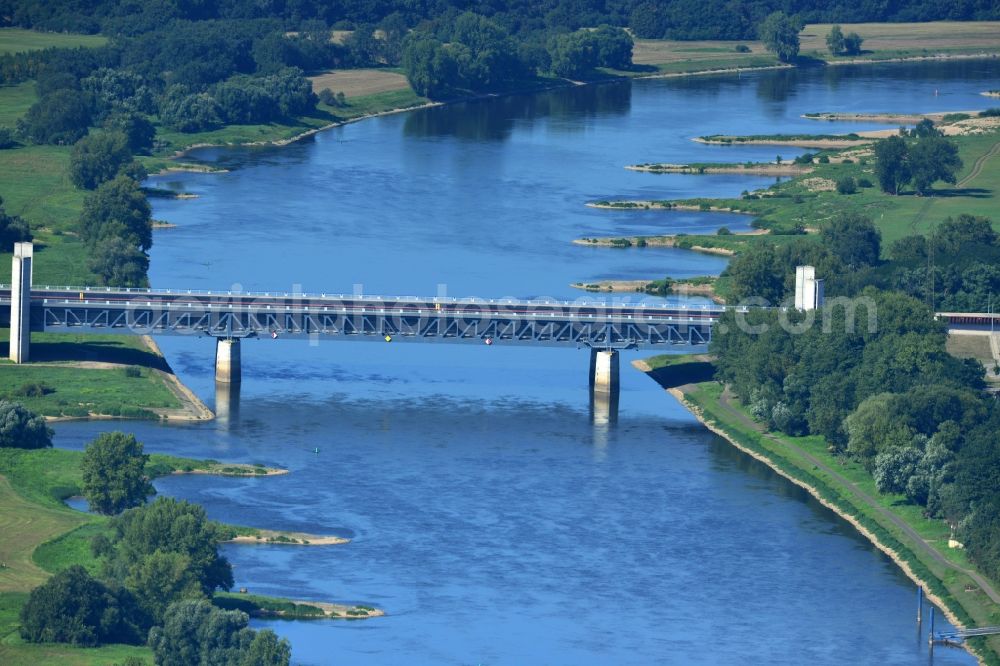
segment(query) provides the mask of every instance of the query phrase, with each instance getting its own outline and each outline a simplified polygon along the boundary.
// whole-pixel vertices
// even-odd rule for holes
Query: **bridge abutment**
[[[215,379],[217,383],[236,384],[241,383],[241,349],[240,338],[216,338],[217,347],[216,352]]]
[[[615,350],[605,350],[591,349],[590,370],[590,386],[592,391],[596,393],[610,393],[617,394],[619,390],[619,352]]]
[[[30,317],[33,246],[32,242],[20,242],[14,244],[14,252],[12,260],[12,276],[9,351],[9,358],[16,363],[26,363],[29,359],[30,335]]]

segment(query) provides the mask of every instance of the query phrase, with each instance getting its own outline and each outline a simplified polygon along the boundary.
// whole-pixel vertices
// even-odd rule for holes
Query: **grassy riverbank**
[[[144,646],[111,645],[94,648],[77,648],[67,645],[24,643],[20,637],[18,615],[31,590],[53,574],[78,563],[96,574],[101,564],[89,549],[92,537],[108,532],[108,518],[69,509],[63,501],[81,493],[82,481],[80,468],[83,452],[60,449],[25,450],[0,448],[0,529],[5,537],[0,542],[0,644],[0,663],[7,664],[111,664],[129,655],[139,656],[151,663],[152,652]],[[382,611],[374,607],[291,601],[284,599],[252,595],[220,593],[213,601],[222,608],[238,608],[259,616],[271,615],[292,618],[335,618],[360,619],[382,615]],[[179,473],[198,473],[228,476],[266,476],[284,471],[257,464],[239,464],[152,454],[146,469],[150,478]],[[225,526],[222,531],[275,535],[273,543],[291,543],[294,533]]]
[[[596,201],[587,205],[600,208],[634,210],[638,214],[652,214],[664,210],[694,210],[736,212],[756,216],[754,226],[769,231],[767,235],[687,235],[581,239],[585,243],[616,246],[666,246],[734,252],[751,243],[779,243],[791,241],[816,228],[840,212],[853,212],[871,217],[882,234],[883,247],[888,248],[894,240],[915,233],[927,233],[944,218],[965,213],[990,217],[1000,229],[1000,219],[996,215],[997,194],[1000,185],[1000,127],[983,133],[950,137],[957,145],[964,165],[954,186],[939,184],[931,196],[919,196],[908,192],[898,196],[889,195],[875,187],[874,165],[870,149],[862,147],[818,152],[810,171],[756,192],[747,192],[741,198],[637,201]],[[837,181],[852,178],[858,186],[854,193],[844,194],[837,191]]]
[[[703,357],[657,356],[645,361],[649,375],[667,388],[707,426],[747,453],[807,490],[828,507],[846,519],[896,561],[911,578],[920,581],[955,622],[968,626],[1000,625],[1000,606],[990,599],[982,584],[993,584],[976,574],[963,550],[948,548],[949,528],[943,521],[924,518],[920,507],[907,502],[905,496],[877,493],[873,479],[859,463],[832,455],[822,437],[793,437],[763,431],[750,417],[738,400],[724,391],[722,385],[692,376],[700,364],[704,373],[710,373],[711,364]],[[970,645],[987,664],[1000,664],[1000,637],[970,640]]]
[[[31,410],[49,417],[113,416],[139,418],[158,418],[179,414],[185,407],[185,396],[179,395],[176,379],[163,357],[139,336],[32,333],[31,363],[16,365],[7,360],[9,329],[0,329],[0,397],[24,403]]]

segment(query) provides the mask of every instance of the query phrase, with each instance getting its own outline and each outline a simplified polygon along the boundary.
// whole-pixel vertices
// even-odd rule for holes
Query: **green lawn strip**
[[[620,75],[638,77],[649,76],[659,74],[682,74],[721,70],[744,70],[777,66],[781,64],[775,56],[768,54],[734,54],[715,58],[683,60],[652,65],[656,71],[651,73],[641,66],[632,71],[608,70]],[[693,53],[705,51],[688,50]]]
[[[100,47],[107,43],[107,38],[101,35],[92,35],[51,32],[42,32],[18,28],[0,28],[0,54],[6,54],[53,48]]]
[[[701,409],[704,417],[723,429],[743,446],[768,458],[777,468],[815,488],[821,497],[852,516],[877,537],[882,544],[892,549],[927,583],[930,590],[942,598],[960,620],[969,626],[984,626],[1000,624],[1000,609],[988,599],[966,575],[948,568],[932,559],[905,534],[859,498],[854,487],[845,486],[814,465],[793,448],[781,445],[792,442],[849,479],[853,486],[877,497],[873,481],[859,466],[835,458],[827,451],[825,442],[819,437],[792,438],[775,434],[776,441],[744,426],[729,416],[718,404],[722,389],[718,383],[711,382],[698,385],[686,394],[687,400]],[[972,568],[963,553],[947,548],[948,529],[941,522],[924,518],[918,507],[902,506],[898,496],[879,497],[880,504],[904,520],[921,535],[934,541],[934,547],[950,561],[965,568]],[[987,663],[1000,664],[1000,638],[993,637],[981,642],[988,645]]]
[[[148,349],[140,337],[131,335],[97,334],[32,333],[31,363],[15,365],[6,359],[9,329],[0,327],[0,365],[4,368],[0,375],[0,398],[21,402],[33,411],[48,416],[70,416],[79,417],[96,414],[137,418],[159,418],[150,408],[176,409],[183,407],[158,371],[170,371],[163,357]],[[66,363],[114,363],[123,367],[74,367]],[[134,366],[140,376],[127,376],[127,366]],[[39,386],[46,392],[42,396],[36,393]]]

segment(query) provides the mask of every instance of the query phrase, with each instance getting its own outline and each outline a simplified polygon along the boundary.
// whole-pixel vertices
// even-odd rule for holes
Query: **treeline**
[[[642,37],[668,37],[676,39],[746,39],[754,37],[756,25],[775,10],[798,15],[806,22],[926,21],[937,20],[995,20],[1000,18],[1000,8],[990,0],[971,0],[949,3],[914,0],[881,1],[811,0],[669,0],[654,3],[650,0],[543,0],[536,2],[513,0],[502,3],[469,3],[456,0],[441,0],[430,5],[397,0],[375,3],[331,3],[324,0],[298,0],[294,2],[250,3],[233,0],[214,2],[192,2],[175,0],[122,3],[111,0],[4,0],[0,5],[0,14],[9,24],[45,30],[112,34],[149,32],[175,19],[194,21],[215,20],[278,19],[289,29],[298,29],[304,21],[320,21],[337,29],[353,29],[362,24],[376,24],[396,13],[410,28],[427,19],[447,18],[469,10],[497,20],[511,34],[551,31],[569,31],[605,24],[632,27]]]
[[[747,294],[761,287],[779,304],[789,297],[795,264],[813,263],[826,282],[827,298],[843,296],[851,299],[828,306],[814,322],[807,313],[760,308],[744,316],[729,311],[710,348],[717,357],[718,374],[744,402],[755,419],[789,435],[822,435],[836,453],[854,458],[868,468],[881,492],[901,493],[931,516],[946,519],[966,546],[971,558],[990,576],[1000,579],[1000,446],[995,434],[1000,423],[1000,405],[982,392],[984,368],[978,361],[956,359],[945,350],[946,328],[932,316],[943,303],[984,311],[988,294],[1000,286],[1000,275],[991,267],[1000,255],[1000,244],[989,220],[967,216],[943,221],[929,237],[912,236],[893,243],[888,261],[880,259],[880,238],[870,220],[845,215],[822,230],[822,243],[803,240],[783,247],[749,250],[735,258],[726,273]]]
[[[94,511],[111,517],[106,529],[92,539],[90,557],[76,552],[75,561],[91,560],[89,570],[76,561],[33,590],[20,612],[20,638],[31,643],[65,643],[86,647],[114,643],[151,646],[156,664],[180,666],[195,663],[241,666],[288,666],[291,646],[271,630],[250,630],[246,613],[218,608],[210,602],[215,591],[233,587],[232,565],[218,552],[218,542],[230,536],[227,529],[209,520],[201,506],[164,497],[147,504],[146,497],[155,493],[148,476],[149,457],[133,436],[116,432],[101,434],[86,446],[81,464],[83,494]],[[0,448],[50,448],[53,433],[44,420],[17,403],[0,401]]]

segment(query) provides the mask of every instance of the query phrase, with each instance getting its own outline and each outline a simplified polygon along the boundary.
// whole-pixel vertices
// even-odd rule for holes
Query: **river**
[[[347,536],[354,541],[339,547],[225,546],[239,588],[294,598],[373,604],[389,615],[369,621],[253,621],[291,639],[295,663],[421,664],[634,663],[914,664],[928,661],[926,637],[917,635],[915,588],[887,558],[809,496],[705,430],[657,385],[626,364],[644,353],[625,354],[618,422],[595,425],[589,416],[586,351],[467,346],[248,340],[243,347],[244,378],[239,412],[212,423],[186,426],[128,423],[150,451],[287,466],[292,474],[266,479],[166,478],[157,482],[158,492],[203,503],[213,518],[241,524]],[[225,174],[174,174],[153,179],[156,185],[200,195],[196,200],[155,200],[154,217],[179,225],[155,235],[151,280],[160,287],[271,289],[317,292],[578,298],[571,281],[717,274],[725,260],[673,249],[613,250],[573,246],[571,239],[591,235],[699,232],[748,228],[745,217],[691,212],[630,213],[586,208],[593,199],[734,195],[772,182],[762,177],[659,175],[625,171],[627,163],[775,159],[772,147],[704,147],[689,139],[712,133],[843,132],[877,127],[863,124],[821,125],[798,116],[809,111],[890,112],[963,110],[987,106],[979,91],[1000,88],[1000,69],[994,60],[796,70],[589,86],[429,109],[351,124],[281,149],[202,149],[191,157],[233,169]],[[211,339],[165,337],[159,342],[182,380],[210,404],[214,398]],[[57,445],[80,448],[108,423],[57,424]],[[974,664],[965,652],[938,648],[934,663]]]

